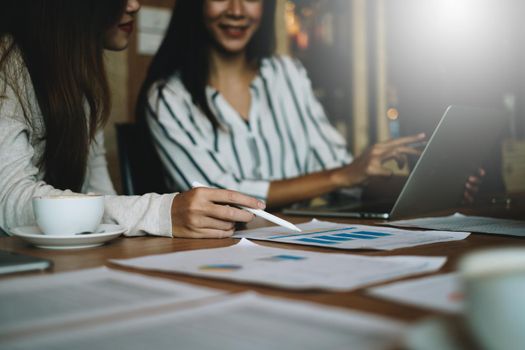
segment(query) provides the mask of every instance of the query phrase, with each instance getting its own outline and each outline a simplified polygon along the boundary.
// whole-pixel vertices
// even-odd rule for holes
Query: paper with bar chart
[[[343,224],[314,220],[310,222],[296,225],[303,230],[300,234],[278,226],[274,226],[242,231],[236,232],[234,237],[277,242],[317,246],[341,249],[359,249],[390,250],[434,243],[461,240],[469,236],[469,232],[407,230],[363,225]]]
[[[111,262],[123,266],[139,269],[188,274],[193,276],[222,279],[240,282],[261,284],[292,289],[323,289],[337,291],[347,291],[390,280],[439,270],[446,262],[446,257],[400,256],[376,257],[346,254],[313,252],[266,247],[243,239],[237,244],[229,247],[188,251],[120,260],[111,260]]]

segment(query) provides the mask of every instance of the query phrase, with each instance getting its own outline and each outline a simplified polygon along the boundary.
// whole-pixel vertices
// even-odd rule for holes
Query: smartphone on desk
[[[44,270],[52,266],[52,261],[45,259],[22,254],[1,250],[0,251],[0,274],[5,274],[28,271],[40,270]]]

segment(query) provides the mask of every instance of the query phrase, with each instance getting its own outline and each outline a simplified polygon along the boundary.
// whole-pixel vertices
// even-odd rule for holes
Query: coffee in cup
[[[33,208],[37,224],[43,233],[47,235],[73,235],[88,232],[94,232],[100,224],[104,213],[104,196],[88,194],[87,195],[74,194],[70,195],[51,196],[33,197]]]

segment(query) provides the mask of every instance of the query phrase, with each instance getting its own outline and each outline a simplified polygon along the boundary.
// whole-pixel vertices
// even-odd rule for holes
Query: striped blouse
[[[250,85],[251,99],[249,122],[245,121],[218,91],[208,86],[206,92],[211,110],[217,117],[223,128],[214,128],[198,107],[192,103],[191,96],[177,75],[172,76],[168,81],[155,84],[150,91],[147,118],[155,144],[166,170],[168,186],[174,190],[190,189],[192,181],[198,181],[213,187],[233,189],[264,200],[267,196],[270,181],[292,178],[318,171],[337,167],[347,164],[351,161],[344,139],[329,122],[322,107],[315,97],[305,70],[299,62],[286,57],[276,57],[263,60],[259,73]]]

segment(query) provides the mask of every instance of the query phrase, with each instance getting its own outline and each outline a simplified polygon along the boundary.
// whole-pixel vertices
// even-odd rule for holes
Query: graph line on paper
[[[292,255],[283,254],[279,255],[275,255],[268,257],[264,257],[257,260],[266,261],[276,262],[289,261],[298,261],[306,259],[306,257]]]

